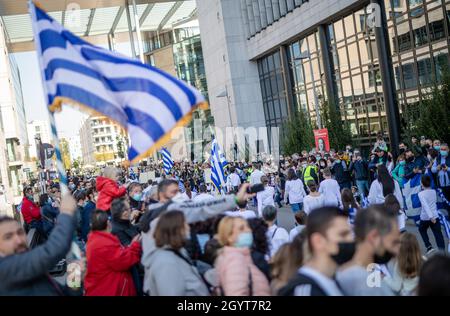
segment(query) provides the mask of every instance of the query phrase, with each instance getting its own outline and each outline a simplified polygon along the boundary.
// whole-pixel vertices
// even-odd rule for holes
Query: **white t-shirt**
[[[378,271],[368,271],[363,267],[355,265],[347,268],[343,270],[337,271],[336,278],[343,291],[345,295],[350,296],[391,296],[394,294],[382,279],[380,274],[380,283],[375,286],[369,286],[368,281],[376,281]]]
[[[333,179],[324,179],[320,184],[319,191],[324,197],[324,205],[327,206],[334,206],[338,207],[342,206],[340,187],[337,181]]]
[[[241,184],[241,180],[239,176],[235,173],[233,173],[229,175],[229,179],[232,187],[235,187],[240,185]]]
[[[299,179],[295,179],[297,180],[289,180],[286,182],[285,189],[285,202],[287,202],[288,197],[289,199],[289,203],[291,204],[302,203],[304,198],[306,195],[306,193],[304,189],[303,182]]]
[[[272,257],[278,250],[283,244],[289,242],[289,235],[287,231],[283,228],[279,227],[276,225],[272,225],[268,230],[266,234],[269,244],[269,257]]]
[[[296,236],[302,232],[305,227],[305,225],[299,225],[290,230],[289,235],[289,241],[292,242]]]
[[[255,218],[257,217],[255,212],[251,210],[245,210],[243,211],[239,210],[237,211],[229,211],[225,212],[226,217],[227,216],[234,217],[241,217],[245,219],[250,219]]]
[[[263,172],[257,169],[255,170],[254,170],[250,176],[250,185],[253,185],[261,183],[261,177],[265,175]]]
[[[418,193],[418,196],[422,206],[420,215],[420,219],[424,221],[428,221],[435,218],[438,218],[437,207],[437,195],[435,190],[431,189],[426,189]]]
[[[385,201],[385,197],[383,193],[383,188],[381,183],[377,180],[376,180],[374,181],[373,181],[370,187],[368,198],[369,203],[372,204],[383,204]],[[398,182],[394,180],[394,191],[393,193],[397,199],[402,209],[404,208],[404,206],[402,194]]]
[[[264,190],[264,191],[259,192],[257,193],[258,211],[259,216],[262,217],[262,211],[264,207],[270,205],[275,206],[274,199],[275,192],[274,188],[270,186],[266,186]]]
[[[314,209],[319,208],[324,206],[324,198],[322,194],[318,196],[313,196],[309,195],[304,198],[303,203],[303,209],[306,214],[308,214]]]

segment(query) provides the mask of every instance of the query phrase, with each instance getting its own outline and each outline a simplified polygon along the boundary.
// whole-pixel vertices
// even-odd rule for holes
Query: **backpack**
[[[327,296],[327,295],[317,283],[316,281],[311,278],[299,273],[298,273],[283,287],[279,290],[278,295],[281,296],[294,296],[296,287],[301,285],[305,285],[310,287],[310,296]]]

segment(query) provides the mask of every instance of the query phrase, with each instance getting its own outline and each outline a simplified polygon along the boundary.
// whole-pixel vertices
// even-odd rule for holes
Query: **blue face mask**
[[[142,194],[140,193],[136,193],[138,194],[134,194],[132,197],[132,199],[138,202],[140,202],[142,198]]]
[[[336,163],[340,163],[342,161],[338,159],[337,158]]]
[[[252,246],[253,242],[253,236],[251,232],[246,232],[248,233],[242,233],[239,235],[237,240],[234,246],[238,248],[249,248]]]
[[[440,146],[434,146],[434,148],[435,150],[440,151]]]
[[[442,157],[447,157],[448,156],[448,152],[446,151],[441,150],[440,153]]]

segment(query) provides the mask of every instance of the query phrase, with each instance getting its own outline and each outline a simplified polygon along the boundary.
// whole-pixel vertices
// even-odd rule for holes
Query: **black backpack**
[[[317,283],[316,281],[311,278],[306,276],[303,274],[297,273],[286,285],[279,290],[278,295],[281,296],[294,296],[294,293],[297,286],[302,285],[310,285],[311,287],[310,296],[328,296]]]

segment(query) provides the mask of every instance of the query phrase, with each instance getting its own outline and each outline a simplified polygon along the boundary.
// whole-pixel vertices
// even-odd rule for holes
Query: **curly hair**
[[[267,253],[269,249],[269,246],[266,235],[268,228],[268,226],[263,219],[259,218],[251,218],[253,219],[248,219],[248,223],[252,231],[254,243],[252,249],[261,253]]]

